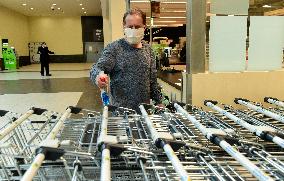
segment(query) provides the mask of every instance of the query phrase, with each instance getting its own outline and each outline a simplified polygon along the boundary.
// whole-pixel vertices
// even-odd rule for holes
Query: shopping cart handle
[[[71,111],[71,113],[76,114],[78,114],[82,109],[82,108],[71,106],[70,105],[67,109],[69,108]]]
[[[118,144],[102,144],[100,148],[101,152],[102,151],[105,149],[109,149],[110,151],[110,155],[113,156],[118,156],[123,152],[128,149],[122,145]]]
[[[79,172],[81,172],[83,169],[81,162],[79,160],[75,160],[73,164],[74,169],[77,165],[77,167]]]
[[[215,105],[219,104],[218,103],[217,101],[211,100],[205,100],[204,103],[205,106],[207,106],[207,103],[211,103]]]
[[[177,151],[182,147],[186,145],[187,144],[181,141],[177,141],[171,140],[169,141],[168,142],[174,151]]]
[[[268,101],[268,99],[273,99],[275,101],[280,101],[276,98],[270,97],[265,97],[264,100],[264,102],[270,103]]]
[[[226,136],[222,137],[225,141],[232,145],[236,145],[234,144],[239,145],[240,145],[239,139],[238,139],[234,137],[229,136]]]
[[[166,144],[169,144],[175,152],[176,151],[177,151],[182,147],[186,145],[184,142],[180,141],[170,140],[166,140],[158,138],[156,141],[155,145],[159,148],[164,148],[162,147]]]
[[[257,151],[258,152],[262,150],[263,149],[259,148],[253,146],[251,147],[247,150],[250,154],[254,155],[254,151]]]
[[[117,110],[119,108],[116,106],[112,105],[108,105],[108,111],[113,112]]]
[[[186,106],[186,103],[175,101],[174,100],[173,105],[175,103],[181,106],[182,107]]]
[[[116,144],[112,144],[110,145],[109,146],[111,155],[114,156],[118,156],[123,152],[128,149],[126,148],[122,145]]]
[[[283,139],[284,139],[284,133],[277,132],[273,134],[275,134],[275,135]]]
[[[30,109],[34,111],[34,113],[32,114],[40,115],[44,112],[48,111],[46,110],[48,109],[44,109],[33,107]]]
[[[0,110],[0,117],[2,117],[6,115],[9,111],[4,110]]]
[[[239,145],[240,144],[238,139],[230,136],[224,135],[226,136],[216,134],[212,134],[210,138],[210,141],[215,144],[219,146],[220,142],[223,140],[232,145],[237,144],[235,145]]]
[[[55,148],[40,146],[42,147],[37,148],[36,151],[36,155],[40,154],[41,153],[45,155],[45,160],[57,161],[55,160],[57,160],[65,154],[65,153],[64,149]]]
[[[197,151],[192,153],[194,157],[195,156],[198,160],[200,156],[204,158],[209,154],[206,153],[201,151]]]
[[[239,104],[238,101],[251,102],[247,99],[241,98],[235,98],[234,101],[236,104]]]

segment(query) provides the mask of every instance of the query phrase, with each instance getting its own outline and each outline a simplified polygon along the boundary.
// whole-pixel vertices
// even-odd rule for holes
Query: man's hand
[[[99,74],[96,78],[97,84],[100,89],[105,88],[108,84],[108,76],[106,74],[102,73],[103,74]]]

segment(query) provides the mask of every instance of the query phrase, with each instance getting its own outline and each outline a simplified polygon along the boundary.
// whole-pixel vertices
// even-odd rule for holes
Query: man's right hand
[[[108,84],[108,76],[105,74],[99,74],[96,78],[97,84],[100,89],[105,88]]]

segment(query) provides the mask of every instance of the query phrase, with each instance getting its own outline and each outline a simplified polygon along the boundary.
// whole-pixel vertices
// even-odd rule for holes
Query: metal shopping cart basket
[[[41,114],[47,120],[39,122],[27,121],[23,122],[5,136],[5,144],[1,144],[1,167],[0,174],[2,180],[46,180],[59,181],[80,180],[84,181],[95,180],[105,181],[110,180],[119,180],[123,181],[138,180],[154,181],[173,180],[284,180],[284,153],[280,143],[267,140],[251,131],[247,125],[262,128],[266,126],[276,131],[269,133],[282,139],[280,132],[284,129],[283,124],[272,119],[263,118],[250,110],[237,110],[227,104],[223,110],[217,109],[213,112],[208,111],[189,105],[184,108],[175,103],[175,111],[146,105],[140,106],[141,114],[126,108],[118,108],[106,105],[101,113],[69,106],[63,114],[51,114],[47,111]],[[18,142],[19,133],[15,134],[19,128],[24,129],[32,124],[34,129],[30,136],[28,131],[23,131],[21,138],[27,137],[26,141]],[[4,117],[11,122],[16,119],[6,113]],[[3,152],[4,149],[10,149],[12,153]],[[20,120],[26,114],[17,116]],[[10,142],[18,146],[13,148]]]

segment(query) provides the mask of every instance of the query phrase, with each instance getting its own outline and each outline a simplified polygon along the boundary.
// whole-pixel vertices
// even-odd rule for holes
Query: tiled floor
[[[20,72],[0,73],[0,80],[11,80],[30,79],[46,79],[65,78],[76,78],[89,77],[89,70],[85,70],[69,71],[61,71],[57,70],[55,71],[51,71],[49,72],[53,75],[49,77],[47,76],[41,76],[39,72]]]
[[[51,63],[50,65],[50,69],[51,71],[58,70],[64,71],[65,70],[69,71],[74,70],[89,70],[91,67],[93,63]],[[21,68],[17,71],[40,71],[40,64],[33,64],[31,65],[20,67]]]
[[[24,113],[30,109],[32,107],[38,107],[43,108],[48,110],[52,110],[58,112],[64,112],[68,106],[75,106],[77,105],[79,100],[82,95],[82,92],[61,92],[57,93],[39,93],[17,94],[8,94],[0,95],[0,101],[1,109],[13,112],[20,113]]]
[[[17,72],[0,72],[0,109],[20,112],[24,112],[32,106],[36,106],[49,109],[54,111],[61,112],[69,105],[75,105],[87,109],[101,111],[102,109],[102,105],[100,97],[100,90],[89,81],[89,69],[92,64],[88,63],[76,64],[78,63],[66,64],[61,63],[59,64],[50,64],[52,76],[51,77],[41,76],[39,72],[39,64],[22,67]],[[184,66],[175,66],[175,69],[182,70],[186,67]]]
[[[20,72],[13,72],[7,73],[0,72],[0,109],[9,111],[24,112],[32,106],[35,106],[58,112],[63,112],[68,105],[76,106],[92,110],[101,111],[102,107],[99,89],[90,82],[89,77],[89,69],[92,64],[53,64],[51,70],[52,77],[41,76],[37,68],[38,65],[27,66],[20,69]],[[69,66],[72,71],[68,70]]]

